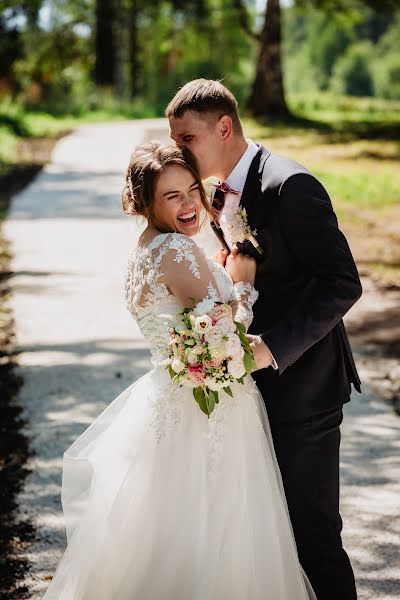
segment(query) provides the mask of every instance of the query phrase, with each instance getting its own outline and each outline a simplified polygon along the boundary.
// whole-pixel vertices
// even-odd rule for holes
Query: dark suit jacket
[[[241,205],[245,207],[251,228],[257,230],[257,238],[263,250],[261,257],[249,241],[238,245],[242,251],[255,257],[258,262],[255,286],[259,293],[259,298],[253,307],[254,317],[248,333],[259,334],[271,350],[279,366],[277,371],[271,367],[257,371],[253,376],[263,396],[272,423],[304,418],[341,405],[350,399],[351,383],[360,392],[360,381],[354,362],[342,318],[362,294],[360,279],[348,244],[338,225],[329,196],[320,182],[306,169],[298,163],[272,153],[259,144],[259,150],[251,164],[242,195]]]

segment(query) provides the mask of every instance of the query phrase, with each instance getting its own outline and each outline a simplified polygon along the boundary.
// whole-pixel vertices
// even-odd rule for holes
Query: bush
[[[372,66],[374,56],[373,47],[368,41],[350,46],[344,55],[337,60],[333,71],[333,75],[331,83],[331,90],[334,94],[357,96],[372,96],[374,93]]]
[[[386,58],[376,61],[374,68],[374,77],[373,79],[375,95],[382,98],[394,100],[400,100],[400,55],[391,55]]]

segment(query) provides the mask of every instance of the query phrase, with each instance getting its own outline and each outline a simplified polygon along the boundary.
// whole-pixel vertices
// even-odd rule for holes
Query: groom
[[[239,240],[232,239],[229,224],[239,205],[245,207],[250,228],[257,231],[256,238],[263,251],[261,255],[250,241],[237,244],[241,252],[254,256],[258,262],[255,284],[260,296],[254,307],[254,318],[249,331],[258,369],[253,375],[267,407],[277,457],[282,475],[301,564],[308,576],[319,600],[353,600],[357,597],[353,572],[341,540],[342,521],[339,511],[339,451],[343,404],[350,400],[351,384],[360,392],[360,381],[354,362],[342,318],[359,298],[362,290],[357,270],[346,239],[339,229],[328,193],[317,179],[303,166],[278,155],[244,137],[235,98],[219,81],[198,79],[188,83],[179,90],[166,109],[171,136],[179,146],[188,148],[196,158],[202,180],[215,175],[224,185],[214,193],[213,204],[220,212],[212,226],[223,246],[230,248]]]

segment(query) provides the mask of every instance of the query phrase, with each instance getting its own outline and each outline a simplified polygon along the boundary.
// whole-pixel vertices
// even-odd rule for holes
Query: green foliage
[[[286,88],[289,94],[298,94],[299,92],[329,90],[337,95],[372,96],[394,99],[399,99],[398,82],[398,39],[400,39],[400,16],[399,3],[394,2],[389,12],[374,8],[370,2],[354,2],[343,0],[343,10],[337,10],[337,3],[328,0],[314,3],[299,2],[283,11],[284,44],[283,48]],[[393,5],[398,8],[393,12]]]
[[[14,2],[11,17],[17,13],[20,17],[18,29],[13,31],[11,18],[3,22],[9,44],[3,55],[8,67],[7,82],[9,92],[29,109],[50,112],[57,115],[68,114],[79,116],[91,110],[98,111],[105,99],[108,107],[107,94],[113,97],[114,105],[119,104],[119,109],[126,111],[128,104],[135,103],[135,112],[147,116],[162,115],[167,103],[179,87],[188,80],[197,77],[224,79],[238,97],[244,103],[253,74],[253,65],[256,48],[254,43],[246,37],[239,22],[237,10],[227,0],[207,0],[183,2],[179,0],[157,0],[151,4],[140,0],[126,0],[110,11],[120,20],[115,28],[117,52],[116,58],[118,86],[99,90],[94,84],[95,60],[96,0],[52,0],[50,16],[45,23],[34,17],[45,0],[32,0],[23,8],[22,3]],[[134,49],[126,47],[132,41],[132,26],[137,33]],[[133,55],[135,64],[133,72],[128,62]],[[134,98],[129,92],[135,87]],[[0,49],[0,65],[3,56]]]
[[[337,61],[334,68],[331,84],[331,88],[334,93],[338,95],[363,96],[369,96],[373,95],[373,78],[371,70],[371,62],[373,61],[374,55],[372,44],[367,42],[363,42],[349,47],[346,53],[341,56]]]
[[[0,120],[0,171],[2,165],[13,161],[15,156],[16,146],[17,141],[15,135],[11,132],[7,126],[1,124]]]
[[[119,4],[124,30],[116,29],[117,48],[126,47],[118,55],[120,86],[98,87],[94,84],[95,64],[96,0],[54,0],[45,4],[51,9],[45,22],[37,17],[46,0],[32,0],[25,2],[0,0],[0,32],[2,40],[0,47],[0,67],[4,75],[0,94],[10,95],[14,103],[21,104],[30,111],[61,116],[66,114],[83,119],[93,111],[93,118],[99,118],[100,114],[149,117],[162,115],[166,105],[176,90],[188,80],[198,77],[222,79],[234,92],[241,106],[245,105],[254,76],[257,44],[247,36],[242,27],[236,2],[225,0],[155,0],[151,4],[141,0],[125,0]],[[377,96],[389,99],[399,99],[399,62],[397,50],[400,37],[400,13],[394,0],[386,0],[374,9],[374,3],[360,0],[340,0],[340,5],[332,0],[297,2],[283,8],[283,58],[285,82],[289,104],[294,95],[330,90],[337,94]],[[255,16],[253,0],[242,0],[248,12],[248,25],[256,32],[262,20],[262,14]],[[6,125],[18,135],[21,120]],[[126,48],[132,41],[132,27],[136,31],[135,46]]]
[[[375,65],[374,80],[374,91],[376,96],[393,100],[400,99],[400,55],[390,55]]]
[[[400,99],[400,58],[398,52],[393,52],[393,49],[398,47],[400,36],[400,13],[398,13],[390,26],[382,36],[376,46],[376,54],[373,67],[374,92],[376,96],[393,100]]]
[[[300,6],[312,5],[315,7],[323,10],[330,14],[335,14],[338,12],[352,14],[366,7],[368,7],[381,12],[391,13],[400,7],[400,0],[379,0],[379,4],[376,0],[295,0],[297,5]]]

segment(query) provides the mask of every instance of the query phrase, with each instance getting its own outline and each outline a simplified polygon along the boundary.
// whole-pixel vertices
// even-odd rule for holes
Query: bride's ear
[[[227,115],[223,115],[219,120],[219,129],[222,141],[226,141],[231,137],[233,130],[233,123],[231,117]]]

